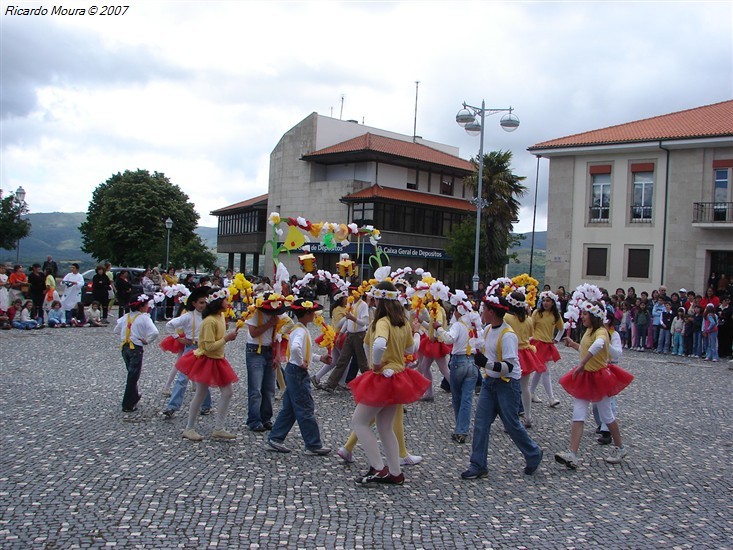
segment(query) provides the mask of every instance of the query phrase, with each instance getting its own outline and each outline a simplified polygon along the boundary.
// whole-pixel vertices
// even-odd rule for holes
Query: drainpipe
[[[670,151],[662,145],[662,141],[660,139],[658,147],[666,152],[665,184],[665,193],[664,210],[663,231],[662,252],[661,265],[661,277],[660,284],[666,285],[665,278],[665,269],[666,247],[667,236],[668,214],[669,192],[669,172],[670,156],[669,158]]]

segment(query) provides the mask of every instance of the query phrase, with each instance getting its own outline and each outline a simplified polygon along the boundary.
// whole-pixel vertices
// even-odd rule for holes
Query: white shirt
[[[174,334],[183,331],[185,338],[194,342],[197,343],[199,338],[200,329],[202,321],[202,317],[201,313],[194,309],[194,310],[187,312],[180,316],[173,319],[166,323],[166,329],[169,333]]]
[[[298,322],[289,335],[289,351],[290,355],[289,362],[305,368],[311,363],[312,357],[312,342],[311,337],[305,326]]]
[[[132,325],[130,331],[130,339],[135,346],[142,346],[150,343],[156,339],[159,334],[158,330],[150,317],[147,313],[134,312],[130,312],[119,319],[113,331],[113,333],[121,337],[121,342],[125,342],[128,319],[132,319]]]
[[[521,379],[521,368],[518,356],[518,339],[515,333],[511,329],[504,334],[501,340],[502,348],[502,360],[513,364],[513,370],[509,373],[502,375],[502,373],[493,371],[493,363],[499,361],[497,350],[497,345],[502,332],[510,326],[504,321],[499,327],[495,328],[489,326],[485,328],[484,335],[484,348],[483,352],[488,360],[486,367],[486,372],[489,377],[500,378],[503,376],[516,379]]]
[[[64,288],[64,293],[61,301],[63,310],[71,310],[80,301],[81,297],[82,288],[84,284],[84,279],[81,274],[67,273],[62,280],[62,285]]]
[[[252,337],[249,330],[246,331],[246,343],[254,345],[271,346],[273,341],[273,335],[275,328],[274,325],[272,328],[267,330],[258,337]],[[251,317],[246,320],[246,325],[256,327],[266,324],[272,316],[258,309]]]
[[[447,344],[453,344],[452,355],[468,355],[466,353],[470,338],[469,329],[465,322],[461,318],[452,322],[447,331],[441,327],[437,329],[437,336],[439,340]],[[469,353],[475,353],[472,348]]]
[[[354,303],[352,309],[351,313],[356,319],[356,321],[348,320],[346,324],[347,333],[355,333],[364,332],[369,324],[369,306],[362,300]]]

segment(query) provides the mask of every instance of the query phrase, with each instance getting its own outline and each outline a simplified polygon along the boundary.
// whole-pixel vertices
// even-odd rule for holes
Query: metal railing
[[[653,211],[651,206],[645,206],[632,205],[630,208],[630,216],[629,221],[632,223],[651,223]]]
[[[601,223],[605,224],[610,223],[610,207],[606,206],[605,207],[597,206],[590,206],[589,209],[589,217],[588,219],[589,223]]]
[[[693,204],[693,223],[733,223],[733,202],[697,202]]]

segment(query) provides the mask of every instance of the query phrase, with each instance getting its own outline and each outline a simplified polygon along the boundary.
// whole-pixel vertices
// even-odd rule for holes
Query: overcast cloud
[[[24,186],[31,212],[85,211],[95,187],[119,171],[141,168],[165,173],[191,197],[204,225],[216,225],[210,211],[268,191],[269,155],[283,133],[313,112],[339,117],[341,93],[345,95],[343,118],[412,135],[416,79],[420,81],[417,133],[427,139],[459,146],[464,159],[478,153],[478,138],[469,137],[453,120],[463,101],[478,106],[484,98],[488,107],[514,107],[522,125],[511,135],[500,130],[498,115],[487,119],[486,150],[507,149],[513,151],[515,172],[527,176],[528,192],[516,230],[531,230],[536,161],[525,149],[541,141],[733,98],[733,2],[173,2],[137,1],[121,16],[15,16],[6,14],[8,4],[36,7],[40,2],[3,2],[0,18],[1,82],[0,113],[0,185],[4,192]],[[537,229],[546,229],[547,160],[540,163]],[[91,4],[63,2],[64,7],[87,7]]]

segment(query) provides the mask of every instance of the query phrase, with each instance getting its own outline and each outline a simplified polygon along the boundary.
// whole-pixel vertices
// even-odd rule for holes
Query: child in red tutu
[[[555,460],[571,469],[576,469],[578,465],[577,453],[579,448],[589,404],[595,402],[601,420],[607,425],[615,445],[613,452],[605,461],[612,464],[620,463],[627,454],[627,450],[623,445],[619,427],[612,410],[610,398],[616,395],[632,382],[633,376],[622,368],[608,363],[610,342],[609,333],[603,325],[606,314],[604,303],[595,301],[581,301],[579,307],[583,325],[587,329],[579,345],[568,337],[564,338],[565,345],[580,351],[581,360],[578,366],[561,377],[559,382],[574,399],[574,405],[569,450],[555,454]],[[583,285],[586,289],[592,285]]]
[[[539,294],[540,302],[539,307],[534,311],[532,316],[534,333],[530,343],[536,347],[536,355],[542,367],[533,375],[530,387],[531,398],[533,403],[539,403],[543,402],[535,394],[540,381],[549,399],[549,407],[556,408],[561,403],[555,396],[552,386],[551,373],[547,366],[547,362],[556,362],[561,359],[555,343],[555,331],[563,331],[564,324],[558,307],[559,299],[557,295],[550,291],[546,291]]]
[[[211,386],[220,388],[221,396],[216,416],[215,427],[211,435],[213,439],[235,440],[237,436],[225,430],[224,425],[233,393],[232,384],[239,379],[224,355],[225,344],[237,338],[238,328],[226,334],[226,325],[224,314],[228,307],[228,291],[223,289],[209,295],[206,300],[207,304],[203,312],[198,344],[198,349],[187,352],[177,362],[176,367],[192,381],[196,384],[196,394],[190,404],[187,425],[182,434],[183,438],[193,441],[202,441],[204,437],[195,431],[195,424],[203,401]]]
[[[398,300],[399,293],[391,282],[384,281],[377,284],[372,293],[377,305],[373,324],[373,337],[368,354],[372,368],[349,383],[357,405],[352,418],[352,428],[364,448],[371,467],[367,474],[357,479],[357,484],[366,486],[378,483],[401,485],[405,482],[401,471],[398,444],[393,428],[393,424],[397,408],[404,404],[418,400],[427,388],[429,381],[415,370],[405,368],[404,354],[414,352],[418,347],[414,332],[403,307]],[[385,451],[387,467],[381,456],[377,439],[370,427],[371,420],[376,419],[376,425]]]
[[[524,415],[524,428],[531,428],[532,424],[530,384],[531,374],[535,372],[542,372],[543,364],[538,360],[534,347],[529,343],[533,333],[533,321],[527,314],[527,302],[524,292],[514,291],[505,297],[510,306],[509,312],[504,317],[504,321],[512,328],[518,339],[519,361],[521,368],[521,376],[520,383],[522,408]]]

